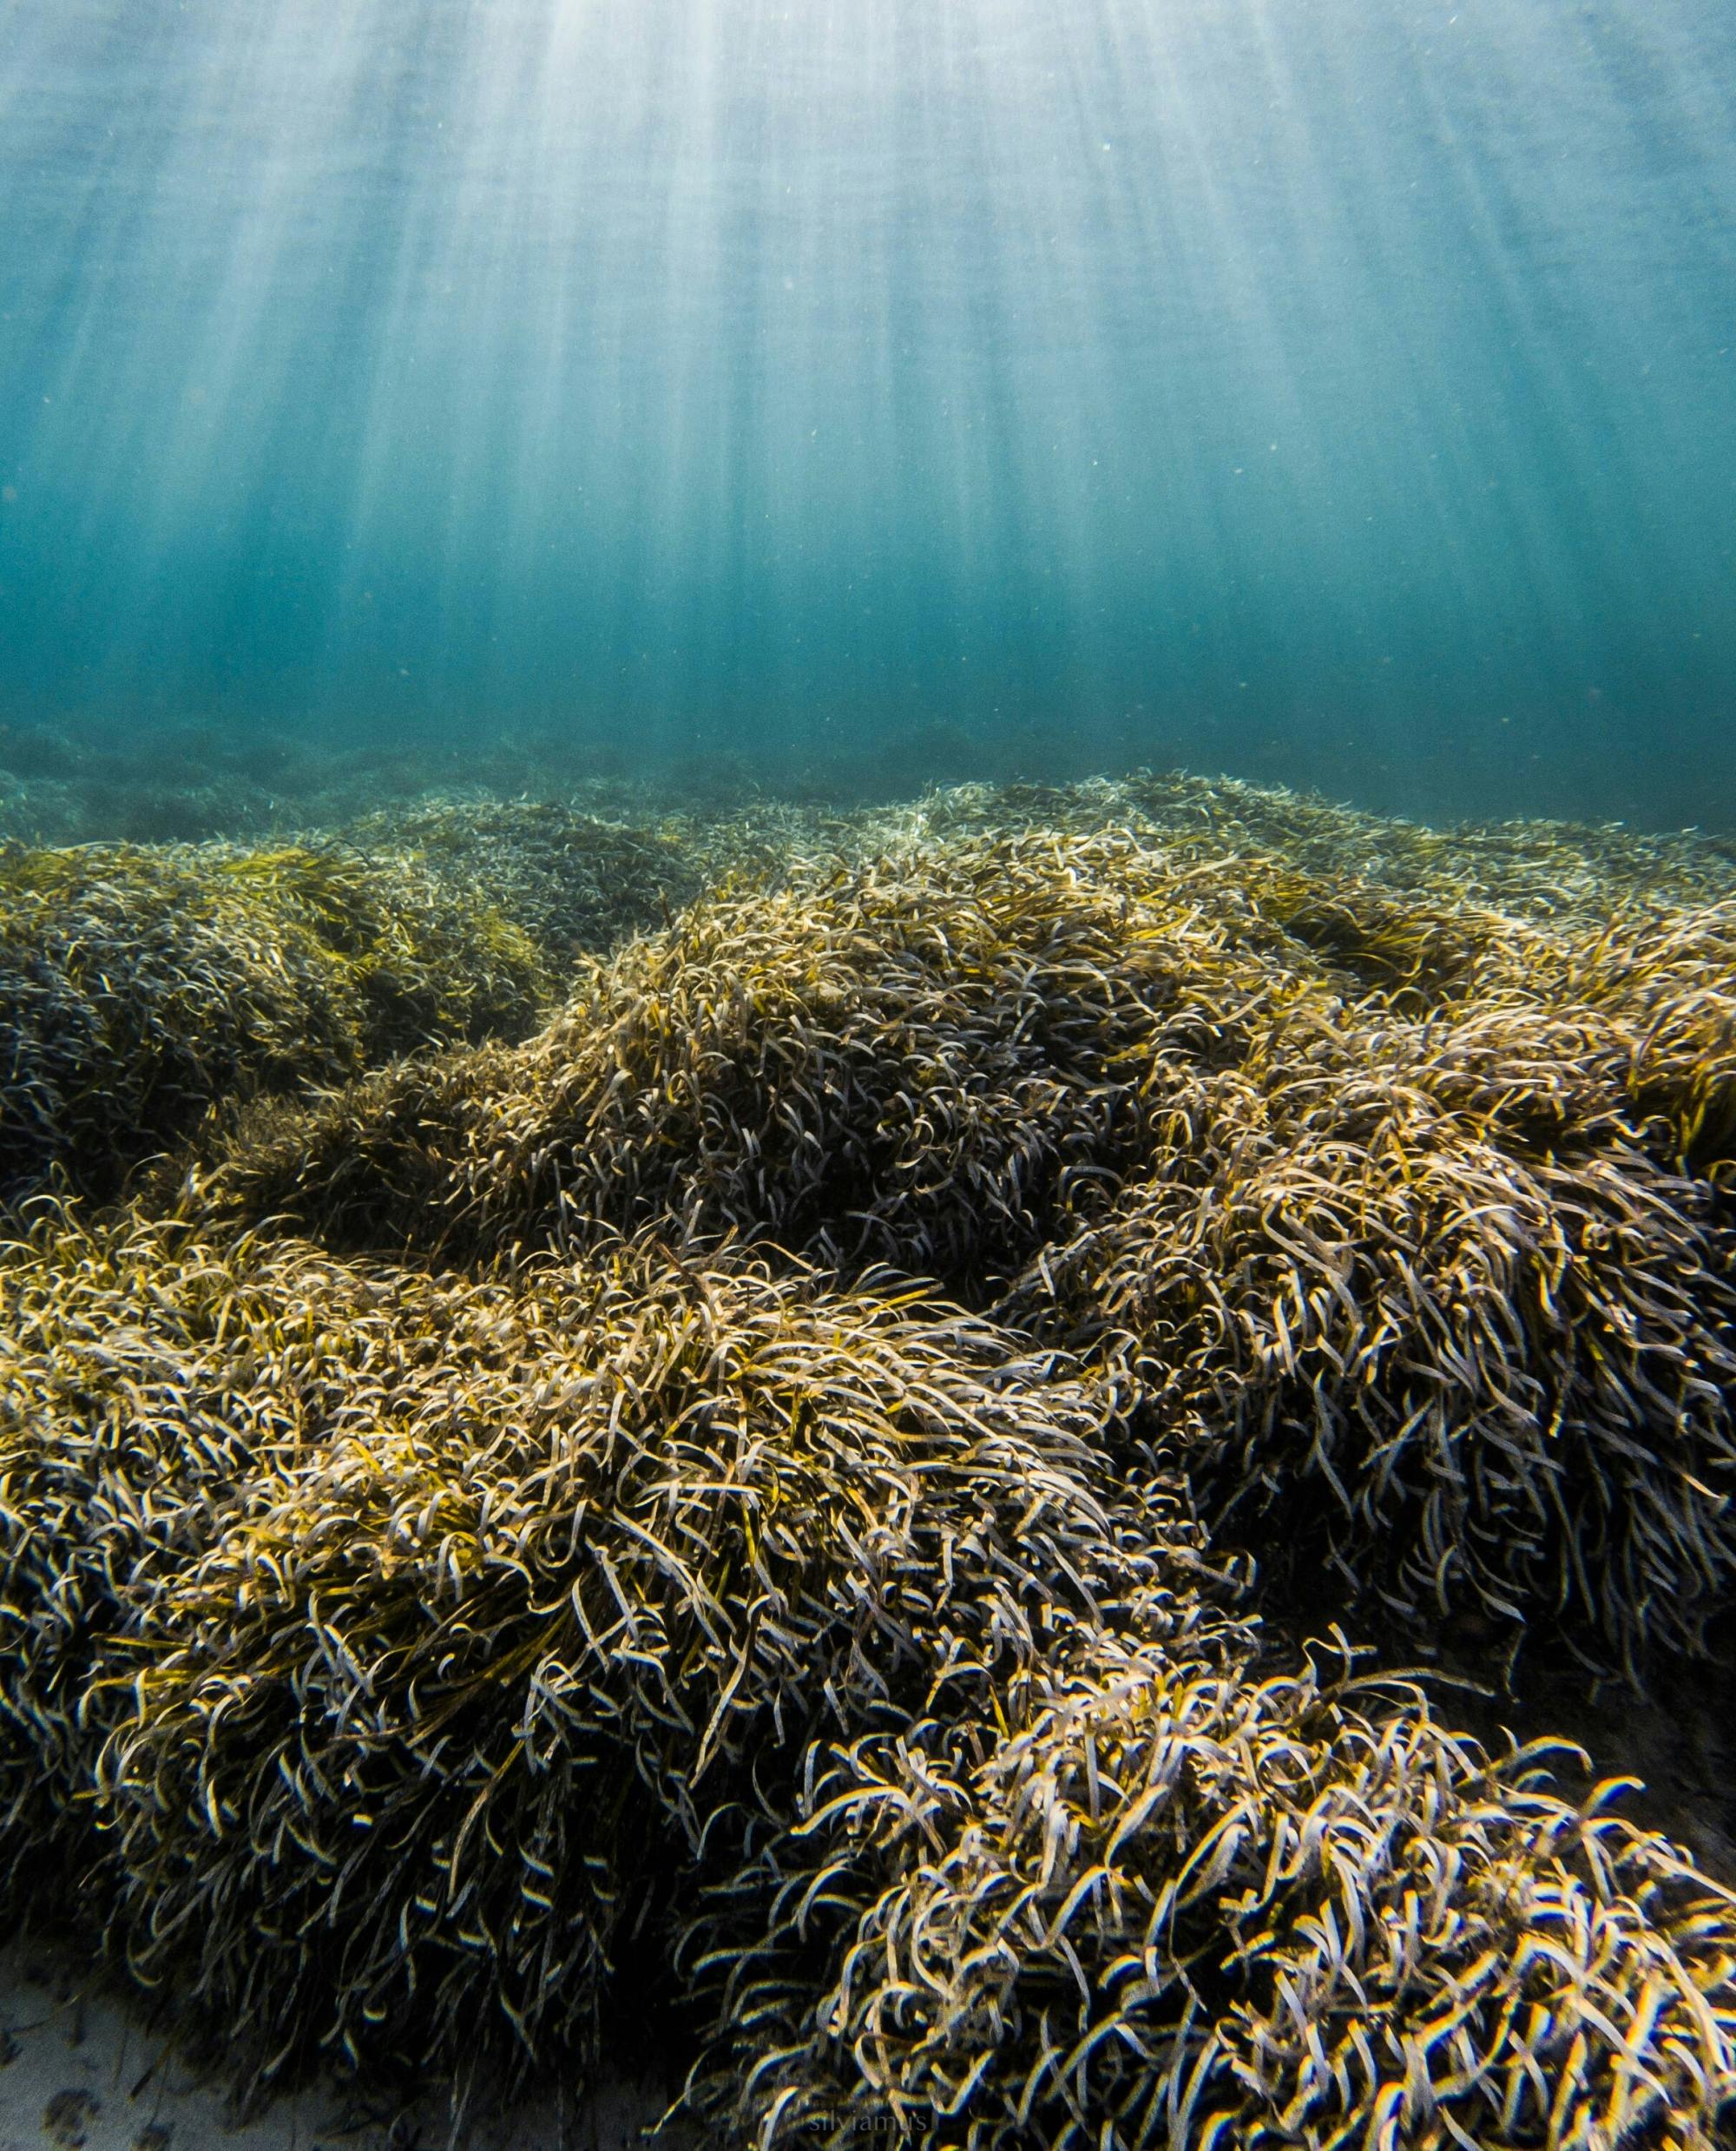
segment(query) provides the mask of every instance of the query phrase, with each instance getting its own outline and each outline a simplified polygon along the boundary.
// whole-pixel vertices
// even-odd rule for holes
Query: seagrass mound
[[[262,2095],[320,2064],[450,2071],[463,2102],[545,2067],[581,2081],[627,2026],[655,2026],[699,2056],[685,2102],[720,2148],[897,2134],[937,2150],[1270,2145],[1729,2151],[1736,2111],[1736,1901],[1658,1836],[1548,1790],[1541,1750],[1470,1740],[1417,1687],[1317,1670],[1292,1639],[1338,1619],[1392,1654],[1476,1648],[1489,1679],[1529,1630],[1635,1681],[1685,1672],[1736,1565],[1732,1037],[1736,963],[1728,860],[1713,843],[1561,831],[1418,832],[1293,797],[1156,778],[1059,793],[961,792],[854,818],[694,816],[677,834],[701,892],[662,925],[575,957],[569,1004],[534,1037],[462,998],[490,974],[411,958],[385,907],[345,940],[300,845],[272,854],[297,931],[290,983],[331,979],[330,1046],[196,1069],[226,1105],[123,1210],[38,1200],[0,1247],[0,1904],[72,1920]],[[644,834],[516,811],[495,823],[537,978],[562,939],[631,928],[665,858]],[[477,907],[490,811],[439,807],[392,873]],[[395,1031],[366,996],[373,963],[438,990]],[[409,1043],[416,1056],[298,1101],[309,1075]]]
[[[1090,1362],[1124,1423],[1183,1464],[1214,1525],[1243,1536],[1277,1586],[1303,1586],[1308,1616],[1494,1626],[1496,1656],[1535,1621],[1557,1622],[1595,1661],[1642,1681],[1647,1652],[1690,1650],[1736,1568],[1735,1289],[1723,1173],[1734,964],[1729,906],[1672,911],[1637,899],[1593,931],[1445,905],[1415,915],[1364,878],[1313,878],[1269,858],[1180,861],[1148,837],[1050,830],[895,852],[840,869],[789,863],[784,887],[702,898],[673,924],[590,966],[566,1012],[524,1046],[422,1060],[303,1108],[259,1115],[190,1181],[190,1200],[254,1223],[274,1218],[331,1243],[483,1262],[635,1231],[744,1235],[841,1271],[885,1261]]]
[[[771,799],[749,807],[722,802],[703,811],[689,799],[679,806],[639,791],[595,786],[574,801],[501,798],[482,793],[434,793],[372,810],[324,839],[373,855],[407,856],[464,895],[481,893],[532,937],[556,977],[563,977],[578,957],[608,953],[633,934],[670,924],[674,914],[708,891],[767,891],[813,875],[816,863],[863,857],[876,819]]]
[[[1182,1457],[1207,1514],[1259,1549],[1269,1584],[1426,1635],[1467,1619],[1516,1648],[1524,1624],[1551,1619],[1590,1661],[1620,1665],[1637,1683],[1647,1651],[1692,1651],[1736,1569],[1735,1292],[1729,1223],[1709,1186],[1660,1164],[1628,1120],[1602,1028],[1506,1010],[1457,1026],[1287,1027],[1283,1047],[1259,1065],[1200,1077],[1147,1179],[1126,1186],[1102,1221],[1042,1253],[996,1311],[1010,1325],[1089,1355],[1115,1379],[1125,1410]]]
[[[518,800],[435,798],[369,813],[336,831],[236,844],[0,845],[0,1032],[10,1047],[0,1078],[0,1205],[26,1195],[57,1169],[83,1191],[113,1194],[132,1166],[187,1135],[209,1107],[344,1080],[398,1056],[472,1039],[524,1036],[581,956],[661,920],[711,882],[734,875],[774,880],[797,833],[813,834],[818,818],[779,809],[749,820],[735,812],[626,822],[588,810]]]
[[[661,924],[707,885],[706,865],[679,820],[627,821],[556,802],[457,795],[379,807],[343,826],[339,838],[367,855],[409,856],[465,898],[485,891],[488,900],[530,936],[557,977],[577,954],[605,951],[632,933]]]
[[[449,2070],[473,2094],[542,2063],[582,2080],[616,2019],[664,2004],[703,2046],[689,2099],[719,2144],[846,2137],[895,2119],[924,2144],[1251,2141],[1713,2145],[1720,2103],[1736,2095],[1736,1904],[1660,1840],[1562,1802],[1436,1725],[1414,1692],[1352,1694],[1268,1667],[1238,1569],[1211,1555],[1176,1476],[1104,1470],[1101,1397],[994,1327],[915,1295],[644,1240],[486,1280],[334,1257],[299,1241],[223,1240],[187,1221],[48,1212],[0,1260],[1,1854],[11,1905],[56,1898],[192,2025],[220,2026],[230,2066],[258,2093],[334,2054],[358,2069]]]
[[[1652,832],[1610,823],[1582,824],[1534,819],[1439,827],[1360,810],[1317,793],[1180,771],[1144,772],[1060,786],[969,783],[941,786],[912,802],[863,810],[854,818],[859,842],[869,848],[929,844],[1039,827],[1084,833],[1111,827],[1125,830],[1174,857],[1272,860],[1324,884],[1349,873],[1390,895],[1485,909],[1542,924],[1562,922],[1596,929],[1628,904],[1693,906],[1722,900],[1736,891],[1736,837],[1698,831]]]
[[[714,2002],[715,2039],[690,2089],[722,2141],[841,2146],[879,2128],[921,2147],[1046,2145],[1057,2151],[1344,2145],[1706,2151],[1730,2143],[1736,2062],[1736,1899],[1608,1811],[1613,1785],[1570,1807],[1542,1783],[1543,1745],[1493,1758],[1437,1721],[1419,1693],[1291,1674],[1210,1670],[1114,1636],[1082,1662],[1038,1678],[1009,1733],[982,1754],[948,1721],[834,1746],[788,1826],[763,1841],[756,1869],[719,1886],[687,1942]]]
[[[399,1243],[470,1259],[657,1225],[760,1236],[845,1267],[884,1261],[940,1278],[955,1292],[1009,1272],[1147,1154],[1141,1093],[1154,1066],[1240,1061],[1272,1003],[1330,991],[1320,965],[1217,870],[1180,867],[1115,832],[1084,839],[1044,832],[797,872],[782,890],[714,895],[585,973],[564,1014],[523,1048],[424,1062],[295,1115],[259,1118],[221,1160],[209,1196],[253,1215],[280,1214],[342,1243]]]
[[[727,1858],[763,1785],[801,1770],[815,1738],[900,1726],[925,1707],[976,1710],[1108,1620],[1215,1662],[1242,1645],[1234,1576],[1208,1560],[1178,1483],[1093,1490],[1101,1407],[1090,1394],[970,1318],[799,1276],[634,1247],[490,1285],[335,1260],[304,1246],[217,1242],[184,1226],[135,1218],[99,1228],[51,1212],[0,1264],[0,1858],[13,1907],[56,1891],[140,1979],[165,1986],[188,2022],[221,2024],[232,2063],[264,2087],[334,2051],[357,2066],[420,2065],[497,2083],[535,2060],[589,2065],[605,2016],[669,1985],[664,1928],[700,1858]]]
[[[334,849],[89,845],[63,850],[0,849],[0,1027],[8,1044],[0,1069],[0,1199],[16,1199],[57,1167],[84,1187],[110,1192],[128,1167],[188,1132],[214,1102],[352,1076],[379,1060],[423,1046],[529,1029],[547,995],[547,978],[532,941],[473,890],[459,891],[409,862]]]

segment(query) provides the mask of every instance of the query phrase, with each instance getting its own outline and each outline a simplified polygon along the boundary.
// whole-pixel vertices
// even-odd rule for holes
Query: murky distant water
[[[0,0],[0,721],[122,732],[187,723],[464,741],[551,727],[635,761],[730,750],[773,770],[865,763],[902,779],[1180,761],[1430,814],[1537,811],[1736,822],[1736,8],[1710,0]]]

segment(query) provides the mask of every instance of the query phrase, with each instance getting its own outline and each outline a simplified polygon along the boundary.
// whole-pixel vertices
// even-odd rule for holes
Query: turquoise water
[[[0,713],[10,731],[145,743],[199,724],[221,736],[479,744],[542,735],[633,767],[727,753],[760,771],[875,782],[1180,762],[1427,814],[1549,812],[1735,823],[1736,14],[1726,0],[7,0],[0,13]]]

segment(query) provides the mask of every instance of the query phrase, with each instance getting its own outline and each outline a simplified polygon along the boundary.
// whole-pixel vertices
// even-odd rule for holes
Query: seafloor
[[[1149,774],[1059,787],[956,786],[890,806],[592,781],[548,798],[508,768],[433,784],[378,760],[145,786],[89,754],[0,740],[0,1880],[10,1922],[140,1996],[243,2103],[343,2070],[377,2099],[446,2097],[465,2126],[522,2088],[659,2078],[699,2141],[1078,2146],[1703,2147],[1736,2142],[1736,1848],[1729,1709],[1736,1533],[1736,843],[1535,822],[1435,830],[1233,780]]]

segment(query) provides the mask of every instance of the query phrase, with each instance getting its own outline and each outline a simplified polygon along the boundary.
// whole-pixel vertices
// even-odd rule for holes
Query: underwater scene
[[[0,0],[0,2151],[543,2151],[894,2143],[933,2151],[1733,2151],[1736,2062],[1736,10],[1695,0]]]

